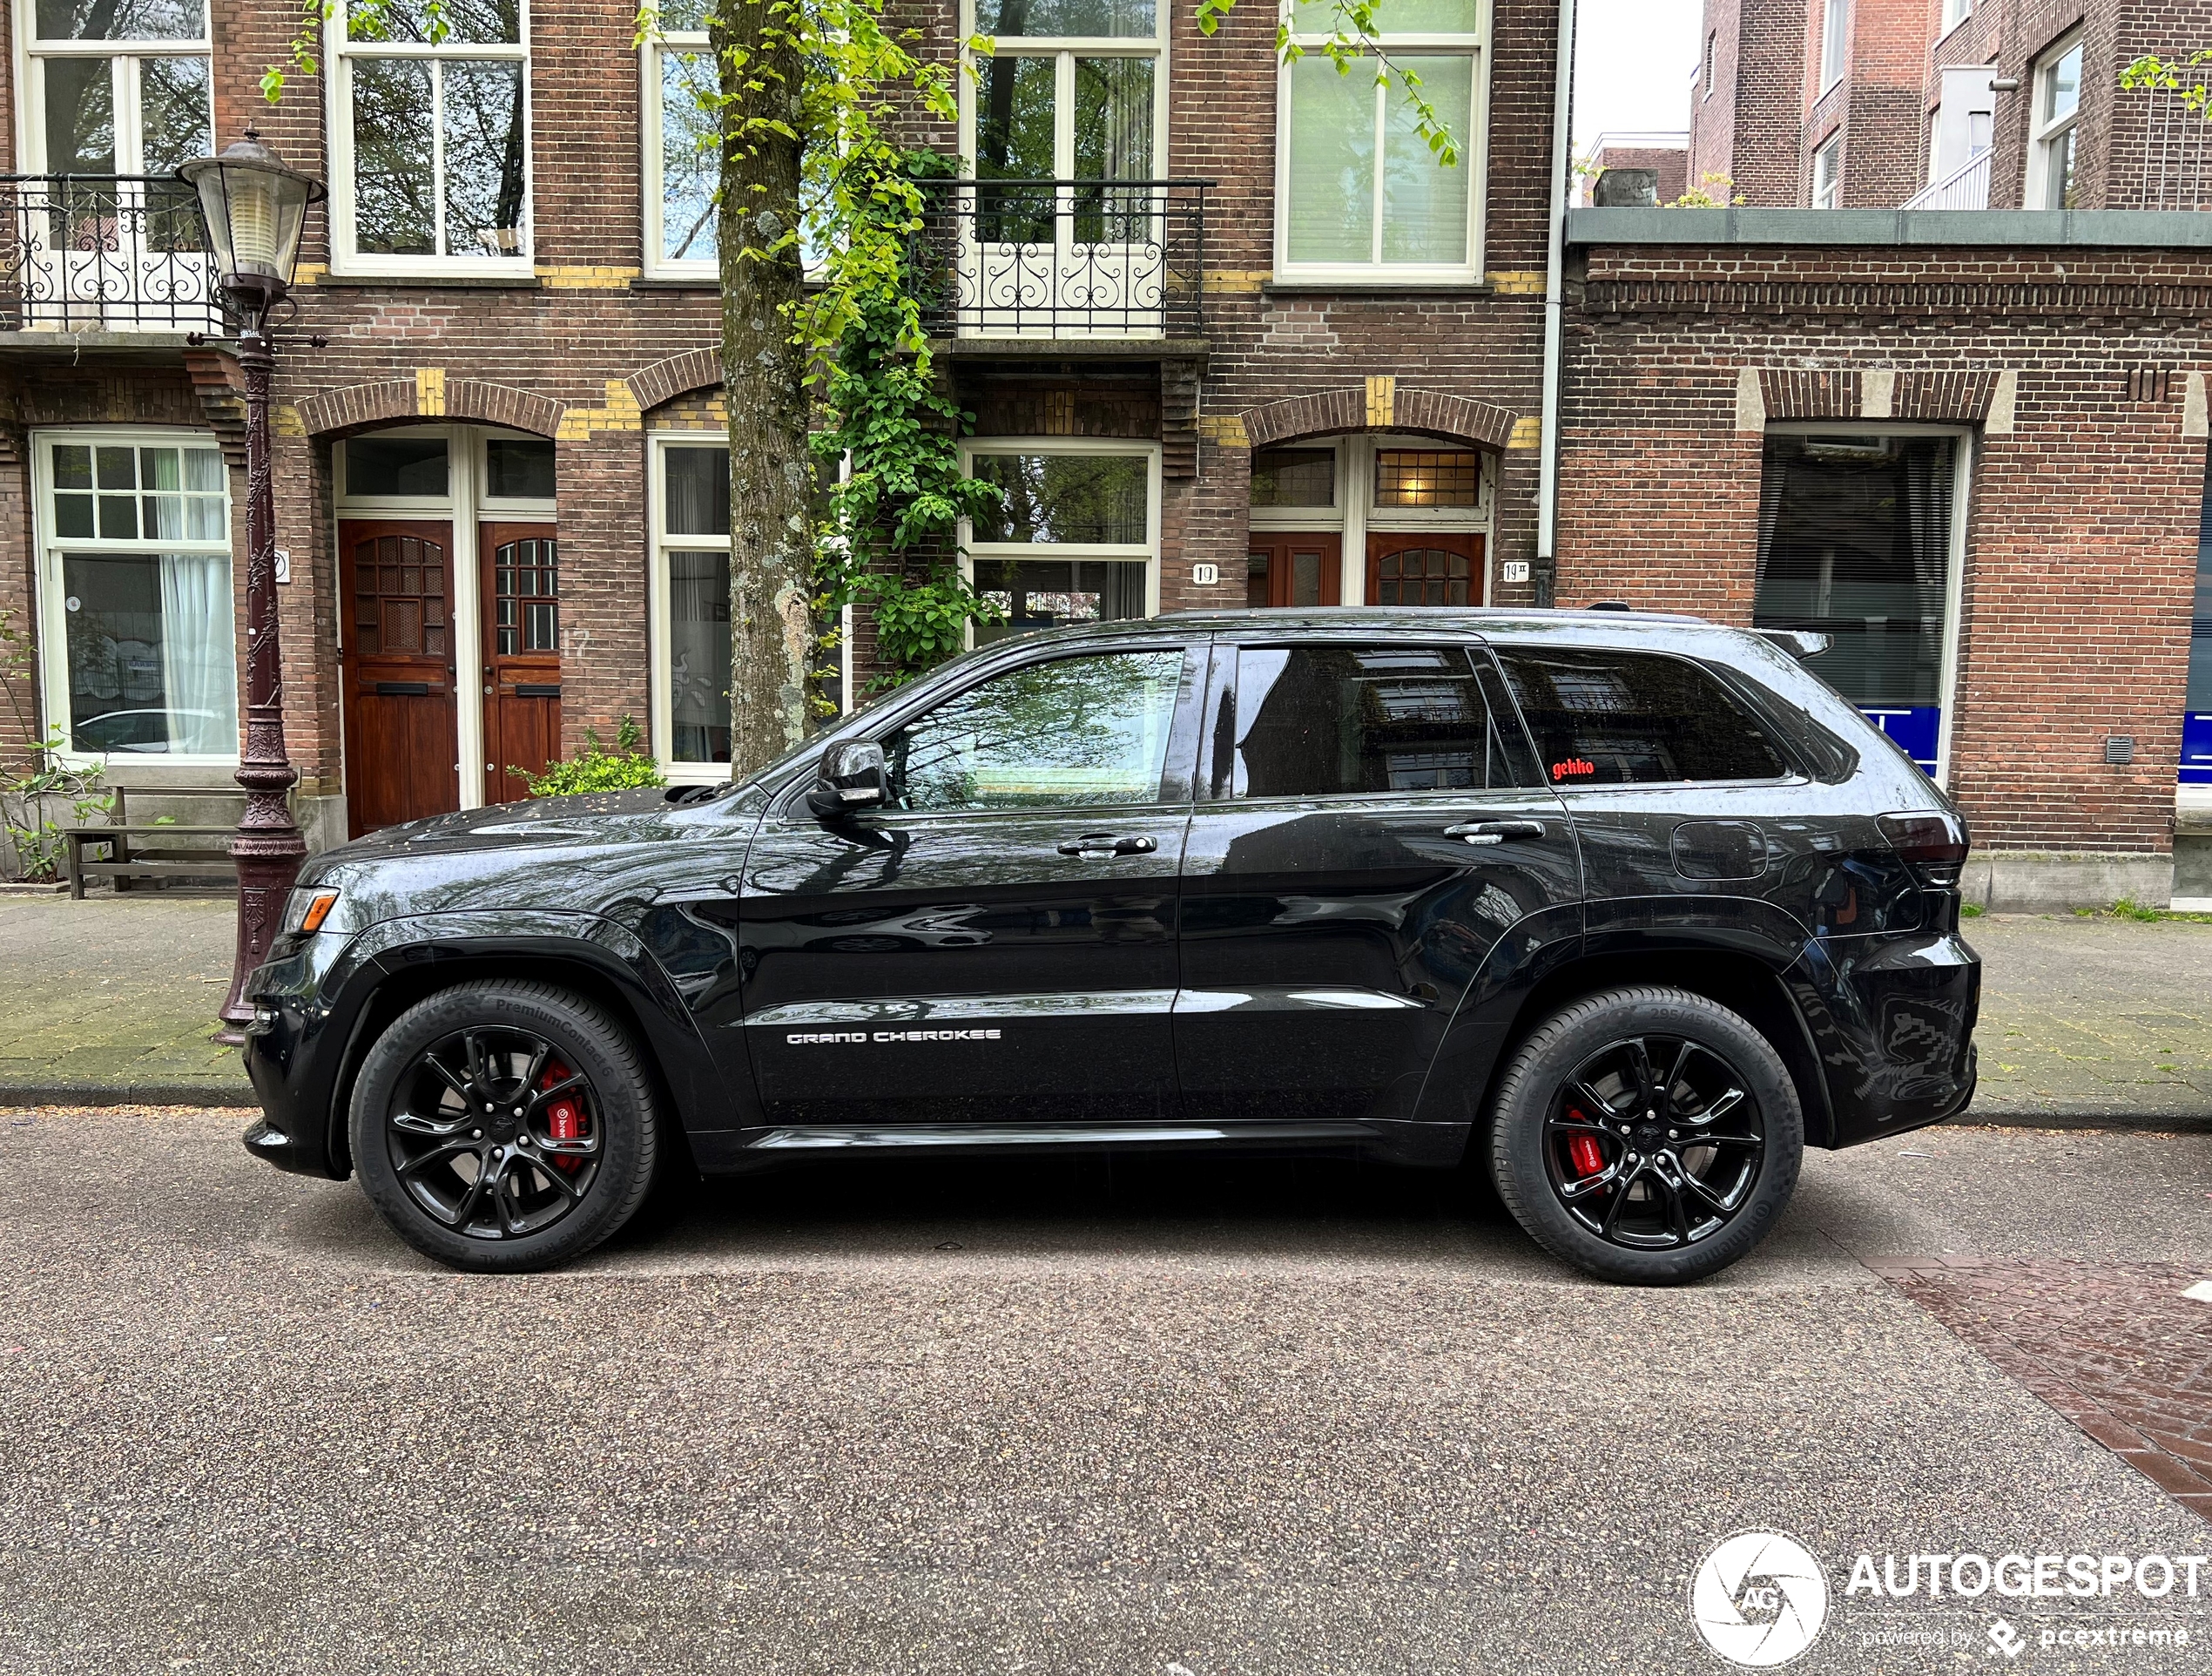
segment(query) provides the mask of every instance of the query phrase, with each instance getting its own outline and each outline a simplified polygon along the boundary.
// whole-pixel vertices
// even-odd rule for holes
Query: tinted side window
[[[966,690],[900,728],[885,741],[894,803],[910,812],[1152,803],[1160,800],[1184,656],[1180,648],[1066,659],[1006,672]]]
[[[1641,652],[1501,649],[1500,655],[1552,782],[1561,786],[1783,778],[1789,771],[1784,756],[1742,705],[1709,672],[1682,659]]]
[[[1240,797],[1317,796],[1341,794],[1441,791],[1541,784],[1523,734],[1509,713],[1496,713],[1467,648],[1385,645],[1243,648],[1238,656],[1232,794]]]

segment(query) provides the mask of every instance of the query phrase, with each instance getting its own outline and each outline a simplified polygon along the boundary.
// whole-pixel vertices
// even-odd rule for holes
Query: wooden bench
[[[132,821],[128,814],[129,787],[111,787],[114,802],[109,824],[64,828],[65,867],[71,897],[82,900],[87,877],[110,876],[118,890],[128,889],[132,879],[198,878],[237,880],[236,865],[225,843],[175,846],[165,841],[177,838],[227,840],[234,826],[185,825],[158,821]],[[136,788],[142,805],[147,798],[219,798],[243,802],[243,790],[234,784],[219,787],[143,786]],[[106,859],[87,859],[85,850],[98,847],[106,849]],[[156,840],[151,846],[132,840]]]
[[[82,900],[87,877],[112,877],[118,890],[128,889],[126,881],[135,878],[194,877],[237,879],[236,863],[225,843],[214,848],[199,845],[176,848],[164,841],[155,848],[133,845],[132,839],[212,838],[226,841],[236,828],[230,826],[201,826],[136,822],[64,829],[66,873],[71,898]],[[110,853],[105,860],[86,859],[85,849],[105,845]]]

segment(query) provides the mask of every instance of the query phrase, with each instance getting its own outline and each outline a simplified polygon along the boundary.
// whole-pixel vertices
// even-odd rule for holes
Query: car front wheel
[[[1583,997],[1545,1022],[1521,1044],[1501,1083],[1490,1140],[1490,1168],[1501,1197],[1526,1232],[1553,1254],[1600,1278],[1635,1284],[1678,1284],[1708,1276],[1742,1258],[1765,1235],[1793,1193],[1803,1155],[1803,1114],[1795,1087],[1775,1048],[1745,1019],[1708,998],[1676,989],[1637,987]]]
[[[651,1081],[630,1035],[603,1008],[552,984],[503,981],[466,983],[435,994],[400,1016],[370,1050],[353,1093],[350,1131],[354,1159],[365,1191],[389,1227],[416,1248],[451,1267],[491,1273],[549,1268],[577,1258],[614,1233],[637,1211],[651,1186],[658,1152]]]

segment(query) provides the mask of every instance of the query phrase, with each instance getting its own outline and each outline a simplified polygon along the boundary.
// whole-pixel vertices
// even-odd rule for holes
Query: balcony
[[[922,281],[926,324],[933,335],[956,340],[1150,340],[1197,337],[1202,332],[1205,196],[1211,181],[1070,180],[932,182],[913,269]]]
[[[1985,210],[1988,206],[1993,153],[1985,150],[1944,179],[1931,184],[1900,206],[1905,210]]]
[[[192,188],[172,177],[66,176],[0,176],[6,213],[0,220],[0,331],[68,333],[221,333],[226,329],[199,204]]]

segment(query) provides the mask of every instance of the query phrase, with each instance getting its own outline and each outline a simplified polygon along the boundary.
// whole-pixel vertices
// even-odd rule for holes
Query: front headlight
[[[349,929],[350,918],[345,912],[341,891],[324,885],[293,888],[287,897],[280,935],[336,931]]]

